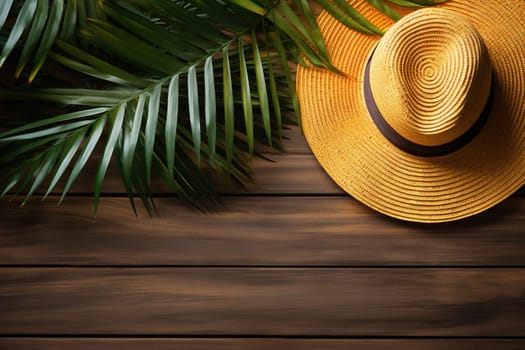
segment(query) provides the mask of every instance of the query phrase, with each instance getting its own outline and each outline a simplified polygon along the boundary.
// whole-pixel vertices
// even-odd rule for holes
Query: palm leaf
[[[238,48],[239,48],[240,75],[241,79],[240,83],[242,96],[244,118],[246,134],[248,146],[248,150],[250,157],[253,157],[254,151],[254,134],[253,113],[252,100],[250,86],[250,79],[248,75],[248,70],[245,56],[243,43],[241,38],[239,38]]]
[[[114,115],[110,119],[111,128],[109,136],[101,159],[100,164],[95,177],[94,202],[94,206],[95,214],[98,207],[103,181],[105,175],[110,161],[114,151],[118,139],[122,129],[122,126],[126,112],[126,104],[121,104],[118,109],[114,111]]]
[[[157,84],[154,88],[149,98],[148,105],[148,110],[144,134],[145,144],[145,154],[146,176],[148,187],[151,183],[151,167],[156,134],[157,124],[159,116],[159,110],[161,90],[161,86]]]
[[[51,9],[50,10],[49,20],[47,22],[41,39],[40,44],[35,54],[35,63],[33,68],[29,76],[29,82],[32,82],[34,78],[42,66],[49,50],[54,42],[57,35],[60,24],[60,20],[62,17],[64,5],[62,0],[55,0]]]
[[[28,197],[36,192],[48,176],[50,181],[44,195],[48,197],[63,176],[67,178],[60,197],[61,202],[101,141],[106,140],[94,182],[95,210],[102,194],[102,183],[112,158],[116,158],[131,205],[135,209],[134,196],[138,196],[149,211],[155,210],[150,187],[154,171],[180,196],[204,211],[209,197],[215,194],[209,180],[200,169],[206,167],[242,182],[249,177],[251,159],[257,143],[279,144],[284,113],[293,110],[299,118],[299,108],[289,60],[338,71],[333,65],[309,4],[306,0],[199,0],[195,1],[151,0],[14,0],[0,4],[0,28],[3,24],[3,46],[0,52],[0,67],[6,76],[14,62],[14,76],[26,76],[31,86],[7,81],[2,83],[1,98],[10,102],[29,101],[43,106],[43,117],[18,117],[0,120],[0,145],[0,167],[6,169],[3,193],[26,191]],[[369,33],[381,33],[376,27],[343,0],[318,0],[321,6],[353,28]],[[375,0],[370,2],[390,16],[396,15],[388,5]],[[410,4],[428,4],[430,0],[401,0]]]
[[[166,154],[168,174],[173,177],[174,167],[175,153],[176,141],[178,118],[179,89],[179,75],[177,74],[172,77],[169,84],[168,91],[167,107],[165,132]]]
[[[394,9],[386,3],[380,0],[367,0],[371,5],[375,7],[380,11],[390,18],[395,21],[397,21],[402,18],[401,14],[400,14]]]
[[[30,58],[30,55],[34,50],[38,44],[40,36],[45,27],[46,22],[48,17],[48,9],[49,5],[47,0],[38,1],[35,18],[28,35],[18,65],[15,75],[18,77]]]
[[[2,28],[7,18],[14,0],[4,0],[4,1],[0,3],[0,29]]]
[[[37,1],[35,0],[25,2],[18,15],[15,23],[11,29],[9,36],[3,47],[2,51],[0,53],[0,67],[4,64],[8,56],[10,55],[16,44],[21,37],[23,33],[29,26],[32,20],[34,15],[37,8]]]
[[[205,82],[204,86],[205,94],[205,118],[206,124],[207,140],[211,151],[210,158],[212,162],[215,154],[216,147],[217,111],[216,100],[215,83],[213,63],[213,59],[210,55],[206,60],[204,68],[204,78]]]

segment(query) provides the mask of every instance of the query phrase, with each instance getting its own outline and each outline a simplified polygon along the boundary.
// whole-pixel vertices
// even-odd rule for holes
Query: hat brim
[[[409,154],[399,149],[387,140],[376,127],[368,112],[364,101],[363,76],[367,60],[380,37],[362,34],[346,27],[324,11],[318,20],[333,62],[346,75],[339,75],[329,71],[299,66],[297,73],[297,90],[301,106],[302,119],[305,136],[314,154],[324,169],[340,187],[363,203],[389,216],[408,221],[423,222],[440,222],[458,220],[483,211],[499,203],[525,184],[525,20],[525,1],[468,0],[464,1],[450,1],[437,6],[465,15],[480,33],[489,51],[493,73],[494,95],[490,113],[485,126],[476,137],[465,146],[450,154],[437,157],[420,157]],[[394,23],[365,1],[355,0],[349,3],[381,29],[386,30]]]

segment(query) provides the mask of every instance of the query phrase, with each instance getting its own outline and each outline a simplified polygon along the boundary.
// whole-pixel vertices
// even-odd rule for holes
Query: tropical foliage
[[[133,208],[136,195],[149,211],[154,210],[150,187],[153,172],[160,177],[181,197],[203,210],[214,204],[216,198],[207,173],[212,171],[241,182],[249,179],[251,162],[258,142],[279,148],[284,123],[291,123],[288,111],[293,111],[300,121],[298,104],[294,86],[293,63],[308,64],[337,71],[331,63],[308,0],[1,0],[0,5],[0,93],[2,112],[0,119],[0,167],[2,171],[2,195],[24,193],[26,200],[40,190],[46,198],[61,183],[61,202],[88,161],[98,158],[98,168],[94,180],[94,205],[97,209],[105,174],[112,159],[117,165]],[[343,0],[317,0],[318,4],[348,26],[372,35],[382,32]],[[400,16],[391,5],[411,6],[432,5],[431,0],[370,0],[368,1],[396,21]]]

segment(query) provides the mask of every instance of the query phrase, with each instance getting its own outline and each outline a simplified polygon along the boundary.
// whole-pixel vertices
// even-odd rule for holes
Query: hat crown
[[[491,72],[489,55],[481,37],[474,27],[466,18],[451,11],[434,8],[429,8],[413,12],[392,26],[380,41],[370,61],[370,86],[373,97],[383,118],[396,132],[409,141],[424,146],[438,146],[454,141],[469,130],[483,111],[490,92],[491,82]]]

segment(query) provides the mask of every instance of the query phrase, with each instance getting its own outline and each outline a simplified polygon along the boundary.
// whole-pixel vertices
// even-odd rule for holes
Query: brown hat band
[[[372,93],[370,82],[370,64],[373,52],[366,65],[364,75],[364,94],[366,106],[371,117],[377,127],[384,136],[395,146],[404,151],[413,155],[427,157],[435,157],[449,154],[461,148],[471,141],[481,130],[487,121],[491,109],[493,97],[493,82],[491,85],[490,92],[485,105],[482,111],[477,119],[469,129],[456,139],[441,145],[431,146],[423,145],[415,143],[407,139],[394,130],[388,123],[379,110]]]

